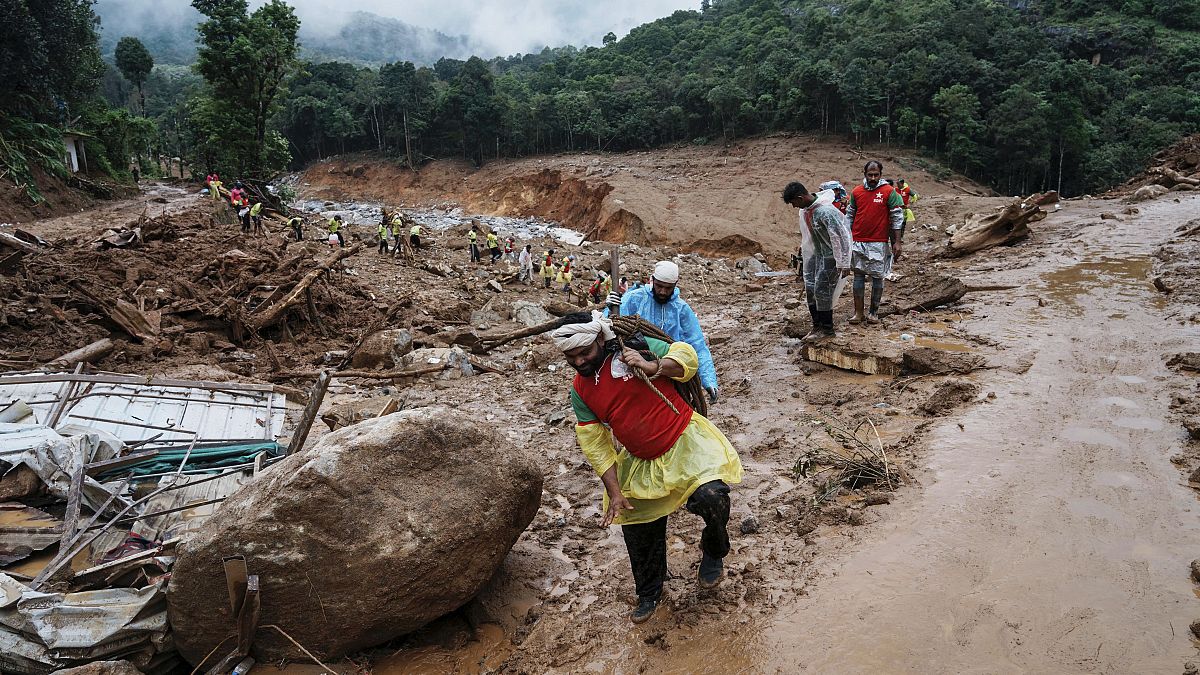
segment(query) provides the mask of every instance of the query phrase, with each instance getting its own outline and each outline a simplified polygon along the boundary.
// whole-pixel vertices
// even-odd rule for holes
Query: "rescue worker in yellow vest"
[[[557,273],[554,262],[555,249],[551,249],[544,253],[540,271],[544,284],[544,288],[550,288],[551,283]]]
[[[388,253],[388,226],[382,223],[377,226],[378,252],[384,254]]]
[[[393,256],[399,252],[402,244],[403,234],[403,227],[404,223],[402,215],[397,213],[392,216],[390,230],[394,241],[394,245],[392,251]]]
[[[421,227],[418,223],[414,221],[409,231],[409,241],[414,251],[420,250],[421,244]]]
[[[303,241],[303,219],[298,216],[293,216],[288,220],[288,224],[292,231],[297,241]]]
[[[561,290],[569,294],[571,281],[573,280],[572,268],[576,256],[571,255],[564,258],[557,277],[557,283],[562,284]]]
[[[262,222],[261,213],[264,204],[260,201],[251,206],[249,214],[253,223],[253,229],[255,233],[260,233],[267,234]]]
[[[494,232],[490,232],[487,234],[486,241],[488,250],[491,257],[490,264],[493,264],[502,257],[502,254],[498,237]]]
[[[340,247],[345,248],[345,240],[341,230],[344,223],[341,215],[336,215],[328,221],[328,229],[331,239],[335,237],[338,242]]]

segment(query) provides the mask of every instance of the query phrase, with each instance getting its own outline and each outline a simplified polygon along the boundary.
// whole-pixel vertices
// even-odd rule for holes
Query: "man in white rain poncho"
[[[786,203],[801,210],[800,225],[802,237],[802,264],[805,292],[813,327],[803,340],[812,342],[834,336],[833,304],[837,298],[839,281],[850,273],[851,236],[841,213],[834,205],[835,194],[830,189],[813,195],[799,182],[791,182],[784,189],[782,197]]]
[[[730,513],[729,484],[741,482],[742,468],[738,455],[724,435],[707,419],[692,409],[678,392],[673,382],[685,382],[697,375],[698,361],[694,347],[685,342],[668,343],[647,337],[644,353],[620,346],[609,320],[597,312],[570,316],[574,321],[553,332],[553,339],[577,373],[572,384],[570,400],[577,419],[576,432],[580,447],[605,487],[601,525],[622,524],[639,602],[630,619],[638,624],[649,619],[657,607],[667,574],[667,516],[683,505],[706,522],[700,541],[699,585],[707,589],[718,584],[723,574],[723,560],[730,548],[726,527]],[[650,379],[649,383],[634,376],[632,369],[639,369]],[[624,446],[619,453],[614,449],[613,436]]]

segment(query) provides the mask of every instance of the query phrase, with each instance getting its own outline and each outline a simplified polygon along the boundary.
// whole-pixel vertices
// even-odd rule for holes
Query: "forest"
[[[599,47],[556,47],[492,60],[441,58],[428,67],[401,60],[373,68],[339,61],[303,61],[296,14],[280,0],[250,11],[245,0],[194,0],[203,18],[197,28],[198,54],[194,65],[156,65],[139,82],[93,53],[68,65],[104,75],[75,78],[74,89],[57,95],[104,111],[87,120],[98,129],[110,118],[141,117],[143,96],[145,124],[129,119],[137,151],[186,157],[198,173],[210,170],[260,177],[337,153],[373,150],[416,168],[433,157],[464,157],[478,165],[499,158],[558,152],[621,151],[683,143],[721,143],[772,132],[806,132],[848,138],[862,147],[912,148],[934,167],[958,171],[1009,194],[1056,188],[1068,196],[1103,190],[1134,174],[1155,151],[1200,128],[1200,4],[1192,0],[1125,0],[1114,3],[1049,0],[712,0],[635,28],[620,39],[610,33]],[[50,3],[88,9],[84,0],[54,0]],[[38,122],[56,114],[45,105]],[[43,3],[1,0],[32,8]]]

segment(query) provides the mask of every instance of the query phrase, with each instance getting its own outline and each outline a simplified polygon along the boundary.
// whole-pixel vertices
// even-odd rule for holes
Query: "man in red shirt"
[[[892,261],[900,258],[902,229],[904,224],[904,202],[899,192],[882,180],[883,166],[881,162],[873,160],[864,165],[864,181],[852,191],[845,218],[853,238],[850,270],[843,270],[843,275],[853,272],[854,315],[848,322],[852,324],[879,322],[877,314],[883,291],[883,281],[891,269]],[[865,279],[871,277],[871,298],[869,312],[864,317],[865,301]]]
[[[742,468],[738,455],[724,435],[708,419],[691,409],[673,384],[691,380],[700,368],[695,348],[685,342],[668,343],[647,337],[641,353],[618,341],[610,320],[597,313],[573,315],[574,322],[555,330],[553,339],[577,373],[569,396],[577,419],[576,436],[584,453],[604,486],[602,528],[614,522],[622,526],[639,602],[630,619],[636,624],[650,619],[658,605],[667,573],[667,517],[682,505],[706,522],[700,540],[699,587],[715,587],[723,576],[723,559],[731,549],[726,528],[730,514],[729,484],[741,482]],[[635,377],[633,369],[641,370],[650,381]],[[614,447],[614,436],[624,446],[618,454]]]

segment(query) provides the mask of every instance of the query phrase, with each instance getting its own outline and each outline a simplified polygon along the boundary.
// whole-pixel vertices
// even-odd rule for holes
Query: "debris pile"
[[[167,620],[166,589],[178,541],[213,512],[219,503],[253,475],[283,456],[284,396],[269,386],[181,381],[109,374],[27,372],[0,374],[0,523],[0,671],[15,673],[43,673],[99,659],[126,659],[146,673],[168,672],[179,664]]]
[[[1140,201],[1172,191],[1189,191],[1200,189],[1200,134],[1194,134],[1184,138],[1153,156],[1148,162],[1149,168],[1143,173],[1129,180],[1114,192],[1120,193],[1132,193],[1132,201]]]

